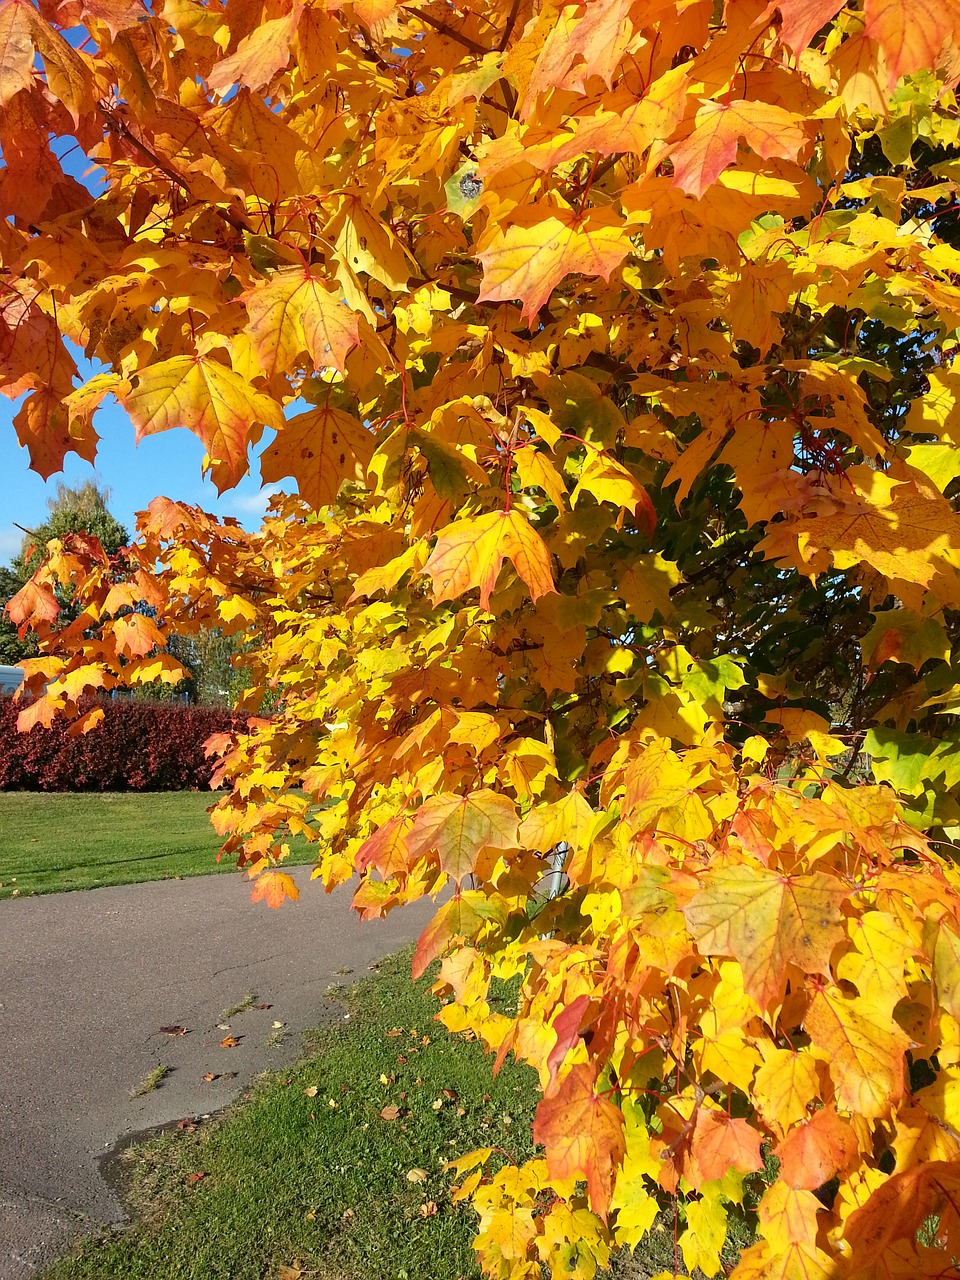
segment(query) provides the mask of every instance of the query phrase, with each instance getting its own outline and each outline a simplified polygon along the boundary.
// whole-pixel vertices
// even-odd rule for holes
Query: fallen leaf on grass
[[[456,1100],[458,1096],[456,1091],[448,1088],[443,1088],[442,1092],[445,1097],[451,1100]]]
[[[402,1028],[395,1027],[385,1032],[385,1036],[388,1038],[394,1038],[399,1036],[403,1034]]]
[[[230,1035],[221,1040],[220,1047],[225,1048],[230,1048],[237,1047],[240,1042],[240,1038]]]
[[[207,1176],[205,1172],[199,1171],[188,1175],[187,1183],[195,1184],[201,1181]]]
[[[389,1105],[381,1109],[380,1114],[381,1118],[388,1121],[392,1121],[398,1118],[400,1114],[400,1109],[394,1105]]]
[[[343,1211],[342,1218],[342,1222],[349,1223],[355,1217],[353,1209],[348,1207]]]
[[[442,1108],[443,1104],[443,1098],[436,1098],[432,1104],[432,1110],[438,1111]]]
[[[195,1132],[198,1126],[198,1122],[193,1118],[186,1118],[179,1121],[176,1129],[187,1132]]]
[[[278,1274],[278,1280],[299,1280],[305,1274],[299,1266],[295,1266],[281,1265]]]
[[[418,1212],[423,1218],[435,1216],[438,1211],[437,1203],[431,1200],[420,1205]]]
[[[427,1171],[419,1168],[411,1168],[406,1175],[408,1181],[419,1184],[425,1182],[428,1177]]]
[[[318,1092],[318,1086],[312,1085],[305,1089],[304,1092],[305,1096],[310,1097],[315,1097]]]
[[[179,1025],[169,1025],[160,1027],[160,1033],[170,1036],[183,1036],[188,1034],[187,1029]]]

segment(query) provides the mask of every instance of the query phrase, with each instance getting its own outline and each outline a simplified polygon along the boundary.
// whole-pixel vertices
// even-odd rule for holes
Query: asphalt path
[[[75,1236],[124,1219],[121,1204],[100,1174],[98,1161],[124,1137],[184,1118],[213,1113],[234,1099],[259,1071],[281,1066],[300,1052],[302,1032],[343,1012],[331,1009],[328,988],[360,978],[377,961],[417,937],[435,908],[428,901],[394,912],[385,920],[361,924],[349,907],[347,886],[329,895],[302,869],[293,871],[301,889],[300,901],[276,911],[250,901],[249,886],[238,876],[221,875],[0,901],[0,1280],[25,1280],[69,1247]],[[130,1093],[160,1064],[172,1069],[159,1087],[135,1099]],[[253,992],[256,1006],[225,1018],[221,1015]],[[186,1034],[166,1035],[161,1027],[183,1027]],[[220,1046],[228,1036],[239,1042],[233,1047]]]

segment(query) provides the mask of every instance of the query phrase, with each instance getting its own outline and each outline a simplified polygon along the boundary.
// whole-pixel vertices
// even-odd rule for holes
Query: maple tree
[[[676,1204],[677,1264],[719,1275],[729,1218],[756,1198],[757,1239],[735,1266],[736,1278],[951,1275],[960,1249],[960,880],[951,839],[960,833],[960,690],[953,653],[960,596],[957,375],[960,10],[953,0],[572,0],[397,4],[396,0],[161,0],[3,0],[0,4],[0,378],[35,470],[51,475],[69,450],[93,458],[97,406],[114,395],[142,436],[184,425],[201,436],[217,487],[235,484],[267,429],[261,476],[291,483],[256,533],[163,498],[150,504],[133,545],[110,557],[92,538],[62,539],[9,608],[42,638],[19,724],[48,724],[95,690],[183,677],[163,638],[213,627],[243,642],[254,711],[269,689],[277,712],[209,744],[229,789],[213,822],[270,906],[297,892],[281,866],[291,831],[317,844],[316,874],[329,888],[360,874],[354,905],[368,918],[452,886],[416,948],[415,973],[441,957],[442,1023],[535,1066],[543,1089],[534,1131],[544,1155],[517,1167],[483,1150],[456,1165],[479,1218],[478,1257],[491,1277],[592,1276],[615,1247],[640,1247],[664,1203]],[[69,174],[52,139],[71,139],[105,176],[93,191]],[[491,977],[518,979],[515,1012],[487,1000]],[[67,583],[83,610],[65,623],[55,591]],[[103,367],[77,386],[76,346]]]

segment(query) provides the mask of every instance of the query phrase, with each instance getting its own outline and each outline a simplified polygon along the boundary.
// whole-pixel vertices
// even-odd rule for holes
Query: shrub
[[[15,722],[23,704],[4,696],[0,700],[0,790],[79,791],[151,791],[207,788],[217,761],[204,757],[204,743],[212,734],[231,730],[244,723],[246,718],[218,708],[189,708],[149,702],[90,700],[84,709],[99,705],[105,714],[96,731],[71,737],[68,724],[60,718],[49,727],[37,726],[27,733],[18,733]]]

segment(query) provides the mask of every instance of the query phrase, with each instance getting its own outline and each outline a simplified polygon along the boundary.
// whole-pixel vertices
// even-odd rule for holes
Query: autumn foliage
[[[143,514],[135,546],[111,560],[88,538],[65,539],[9,609],[43,638],[21,727],[75,717],[91,690],[180,678],[162,635],[214,625],[248,641],[252,709],[270,688],[279,714],[221,746],[216,826],[271,904],[293,885],[278,868],[289,831],[316,842],[318,874],[329,887],[360,873],[354,905],[369,918],[454,884],[417,947],[416,971],[441,957],[442,1022],[535,1065],[544,1091],[534,1130],[544,1154],[518,1168],[487,1150],[459,1162],[461,1192],[479,1213],[478,1256],[491,1277],[592,1276],[616,1246],[639,1247],[664,1206],[676,1215],[676,1265],[718,1276],[730,1218],[748,1216],[757,1233],[731,1273],[739,1280],[949,1276],[960,1251],[960,810],[960,690],[952,655],[960,597],[960,379],[957,374],[960,9],[953,0],[501,0],[396,4],[396,0],[164,0],[148,10],[134,0],[0,2],[0,326],[0,377],[35,469],[49,476],[68,450],[94,457],[96,408],[112,394],[144,435],[184,426],[201,436],[218,487],[235,484],[259,440],[262,479],[288,485],[257,534],[160,498]],[[73,139],[105,179],[94,188],[66,173],[50,137]],[[519,979],[515,1013],[487,1001],[490,977]],[[104,367],[77,386],[76,346]],[[62,627],[58,600],[69,589],[84,611]]]
[[[23,707],[8,697],[0,698],[0,790],[59,791],[158,791],[208,788],[217,763],[205,751],[210,736],[234,732],[246,720],[219,709],[194,708],[144,701],[82,699],[78,709],[88,732],[72,732],[73,725],[62,717],[30,733],[17,733],[17,718]]]

